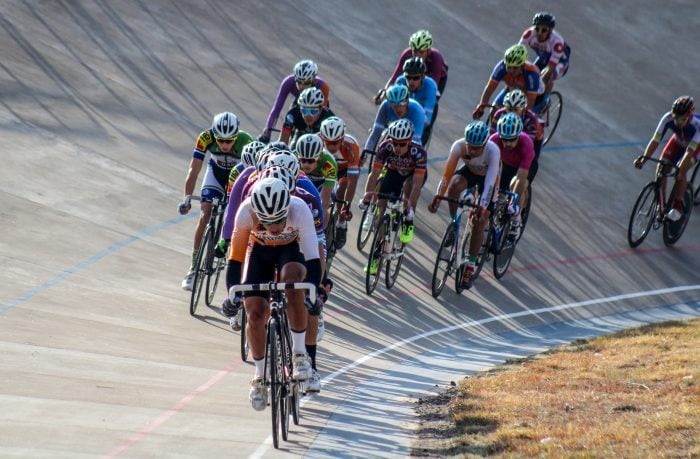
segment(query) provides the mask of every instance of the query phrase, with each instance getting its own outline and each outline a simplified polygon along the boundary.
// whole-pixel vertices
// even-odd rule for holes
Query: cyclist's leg
[[[481,247],[483,243],[484,235],[484,230],[486,229],[491,206],[490,205],[482,215],[475,215],[473,230],[470,240],[469,255],[470,261],[475,261],[478,256]],[[484,186],[485,177],[469,173],[468,180],[471,186],[478,186],[478,190],[482,190]]]
[[[676,135],[674,133],[664,147],[661,155],[661,159],[666,159],[672,164],[677,164],[680,168],[682,160],[684,156],[684,149],[682,144],[677,139]],[[674,204],[680,205],[683,194],[678,192],[681,187],[683,193],[685,190],[685,185],[687,185],[687,180],[684,184],[681,180],[681,174],[680,170],[677,176],[678,186],[673,187],[675,191],[673,196]],[[666,191],[666,181],[664,178],[663,187]],[[658,167],[668,168],[668,166],[659,165]],[[685,174],[683,174],[683,178],[686,179]]]
[[[471,174],[467,166],[465,165],[456,170],[447,187],[447,197],[454,199],[458,199],[461,193],[470,185],[469,178]],[[458,207],[458,203],[449,202],[448,205],[451,218],[454,219],[457,213]]]

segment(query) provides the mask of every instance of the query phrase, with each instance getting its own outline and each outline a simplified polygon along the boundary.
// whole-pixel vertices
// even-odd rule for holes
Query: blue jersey
[[[679,128],[675,123],[671,112],[667,112],[662,117],[653,136],[654,141],[660,142],[667,131],[670,130],[675,134],[675,138],[678,145],[685,149],[690,148],[695,151],[700,143],[700,116],[695,113],[685,127]]]
[[[384,100],[377,112],[372,130],[365,144],[365,149],[374,151],[382,132],[390,123],[399,119],[387,100]],[[425,112],[422,106],[416,100],[409,99],[406,116],[403,117],[410,120],[414,126],[413,142],[421,146],[421,139],[425,123]]]
[[[402,75],[396,79],[396,84],[400,84],[409,87],[409,97],[415,100],[424,108],[425,114],[425,124],[429,125],[432,119],[433,113],[437,98],[437,84],[431,77],[427,76],[424,77],[421,85],[416,92],[410,92],[410,88],[404,76]]]

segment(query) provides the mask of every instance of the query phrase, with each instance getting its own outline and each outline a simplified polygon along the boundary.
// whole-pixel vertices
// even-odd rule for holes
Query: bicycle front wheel
[[[505,223],[500,228],[500,236],[497,241],[493,264],[493,270],[494,276],[498,279],[502,278],[505,274],[509,266],[512,259],[517,241],[515,238],[509,235],[512,220],[508,217]]]
[[[695,166],[693,172],[689,185],[693,188],[694,192],[693,199],[693,205],[697,205],[700,204],[700,160]]]
[[[691,186],[686,188],[683,199],[683,208],[681,213],[682,215],[678,221],[672,221],[667,218],[664,220],[663,231],[663,238],[665,245],[670,246],[676,243],[681,237],[688,223],[693,207],[693,191]],[[673,193],[671,193],[671,197],[669,200],[669,206],[672,205],[673,197]]]
[[[628,227],[628,242],[631,248],[636,248],[642,243],[648,234],[651,228],[658,211],[658,201],[657,197],[658,191],[654,182],[650,182],[640,192],[633,208]]]
[[[393,242],[389,256],[386,261],[385,284],[388,289],[392,288],[395,283],[400,271],[405,250],[405,244],[400,241],[400,237],[398,233],[401,231],[401,223],[399,222],[398,227],[399,229],[397,233],[393,235]]]
[[[432,296],[437,299],[445,285],[447,279],[452,272],[456,254],[456,229],[457,227],[455,222],[450,222],[445,231],[438,250],[434,266],[431,287]]]
[[[530,212],[533,195],[532,192],[531,185],[528,183],[527,193],[528,197],[527,203],[521,210],[521,226],[519,234],[516,243],[521,239],[524,233],[525,228],[528,221]]]
[[[558,91],[552,91],[549,96],[549,101],[546,109],[542,114],[545,123],[544,130],[544,135],[543,146],[547,144],[552,137],[559,123],[563,108],[563,99],[561,95]]]
[[[376,218],[377,208],[376,203],[372,203],[363,211],[358,231],[357,244],[357,250],[362,251],[369,240],[374,230],[374,225]]]
[[[190,314],[194,317],[204,283],[204,280],[207,275],[207,269],[211,260],[210,255],[213,259],[213,228],[208,224],[204,233],[195,259],[194,270],[195,271],[190,301]]]
[[[247,362],[249,353],[249,344],[248,344],[246,327],[247,323],[247,317],[246,312],[244,306],[241,305],[241,318],[240,343],[240,348],[241,358],[243,362]]]
[[[271,408],[272,435],[274,448],[279,448],[279,438],[280,428],[282,424],[282,407],[283,399],[282,395],[283,387],[281,357],[282,359],[280,337],[280,330],[278,321],[273,318],[268,323],[268,341],[267,358],[266,365],[269,372],[269,396]]]
[[[462,238],[460,250],[461,252],[461,262],[456,271],[455,280],[455,290],[457,294],[461,294],[463,290],[471,288],[472,283],[475,276],[474,276],[465,283],[463,282],[464,272],[469,254],[470,243],[473,232],[473,222],[470,215],[467,220]]]
[[[366,267],[365,285],[367,294],[371,295],[375,289],[382,271],[383,265],[385,258],[384,251],[385,235],[389,230],[389,217],[385,216],[374,233],[374,237],[370,249],[368,257],[368,263]],[[376,265],[376,271],[372,269],[372,265]]]
[[[325,276],[328,277],[334,257],[336,252],[335,243],[336,223],[338,215],[337,214],[335,204],[331,210],[329,214],[329,220],[326,226],[325,235],[326,245],[327,249],[326,260],[326,269]]]

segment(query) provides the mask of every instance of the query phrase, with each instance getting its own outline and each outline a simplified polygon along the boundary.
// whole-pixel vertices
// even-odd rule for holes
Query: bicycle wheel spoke
[[[655,188],[655,183],[651,182],[646,185],[639,194],[632,211],[628,227],[628,243],[633,248],[639,246],[647,236],[656,217],[658,207],[657,200],[657,196]]]

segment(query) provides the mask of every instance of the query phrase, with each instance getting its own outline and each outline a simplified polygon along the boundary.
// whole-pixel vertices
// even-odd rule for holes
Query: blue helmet
[[[407,101],[409,97],[409,91],[407,87],[399,84],[395,84],[388,88],[385,95],[387,100],[391,104],[398,104],[402,102]]]
[[[510,140],[518,138],[523,129],[523,123],[521,118],[517,114],[510,112],[502,116],[497,123],[497,131],[501,139]]]
[[[482,121],[473,121],[468,124],[465,129],[465,139],[468,145],[475,146],[479,147],[485,145],[490,133],[490,131],[486,123]]]

